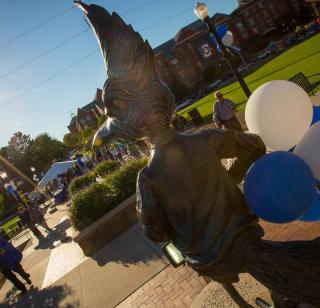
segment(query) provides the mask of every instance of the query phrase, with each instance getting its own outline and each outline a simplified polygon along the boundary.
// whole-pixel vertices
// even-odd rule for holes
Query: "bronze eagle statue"
[[[87,5],[80,1],[74,1],[83,11],[94,31],[101,48],[105,63],[107,79],[103,88],[103,97],[107,119],[96,133],[94,144],[100,146],[116,139],[135,140],[146,138],[153,146],[148,164],[140,173],[137,182],[137,214],[145,234],[155,242],[164,242],[171,241],[182,253],[191,267],[199,273],[227,286],[237,281],[239,273],[248,272],[275,293],[284,307],[302,302],[320,306],[320,240],[289,242],[273,242],[262,240],[263,230],[254,214],[250,212],[243,195],[237,184],[241,182],[250,165],[267,151],[259,136],[246,133],[239,133],[231,130],[211,129],[195,133],[178,133],[171,127],[171,121],[175,108],[174,98],[166,84],[159,78],[155,68],[153,51],[149,44],[115,13],[110,14],[107,10],[97,5]],[[226,170],[220,162],[225,158],[236,158],[230,169]],[[244,301],[234,298],[241,306]]]

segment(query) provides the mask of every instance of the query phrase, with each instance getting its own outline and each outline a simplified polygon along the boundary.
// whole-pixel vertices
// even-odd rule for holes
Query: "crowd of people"
[[[84,155],[79,152],[74,155],[73,159],[77,161],[65,172],[60,174],[53,180],[47,184],[46,189],[46,193],[52,197],[56,191],[62,187],[66,188],[72,180],[76,177],[83,175],[83,174],[92,170],[100,163],[107,160],[116,160],[122,163],[128,158],[139,158],[144,154],[149,155],[147,154],[144,146],[143,148],[141,144],[133,144],[127,145],[121,144],[117,144],[98,149],[91,155]]]

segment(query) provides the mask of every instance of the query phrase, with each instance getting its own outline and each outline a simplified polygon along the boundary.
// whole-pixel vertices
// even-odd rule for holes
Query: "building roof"
[[[154,51],[154,54],[161,53],[162,53],[168,58],[172,55],[177,43],[182,40],[186,39],[189,36],[193,35],[198,32],[206,32],[208,31],[207,26],[204,22],[199,19],[198,19],[186,26],[180,29],[174,38],[167,41],[152,50]],[[231,15],[226,14],[222,13],[215,13],[211,18],[211,19],[215,24],[215,22],[219,17],[222,18],[231,18]]]
[[[75,126],[76,122],[77,116],[73,116],[68,127],[69,128],[71,128],[74,124]]]
[[[173,50],[175,46],[175,40],[173,39],[171,39],[153,49],[155,55],[156,54],[161,52],[167,57],[171,56]]]

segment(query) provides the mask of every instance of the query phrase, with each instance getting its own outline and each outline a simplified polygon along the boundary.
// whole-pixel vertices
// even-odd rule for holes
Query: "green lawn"
[[[19,220],[19,216],[17,216],[15,217],[0,227],[7,233],[16,226],[17,226]]]
[[[295,46],[266,63],[262,66],[252,73],[245,77],[245,80],[252,92],[261,85],[272,80],[287,80],[298,72],[302,72],[307,76],[309,76],[320,72],[320,34],[317,35],[300,44]],[[245,109],[246,97],[239,85],[239,83],[235,82],[221,89],[227,98],[235,101],[238,105],[238,111],[242,111]],[[211,118],[213,101],[213,94],[210,94],[178,113],[187,117],[187,111],[197,107],[200,113],[207,121]]]

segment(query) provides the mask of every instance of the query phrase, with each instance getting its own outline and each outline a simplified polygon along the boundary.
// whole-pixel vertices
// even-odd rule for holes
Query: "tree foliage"
[[[104,123],[107,118],[105,114],[104,114],[100,115],[100,116],[98,120],[98,128]]]
[[[26,135],[19,131],[15,133],[14,133],[12,137],[10,139],[6,148],[6,150],[7,158],[12,162],[20,162],[21,158],[22,160],[26,154],[27,154],[31,147],[33,142],[29,135]]]
[[[81,148],[82,144],[81,141],[81,137],[79,133],[68,133],[64,135],[63,139],[63,143],[68,147],[72,149],[76,149]]]
[[[49,167],[52,161],[57,160],[62,160],[66,158],[67,148],[64,144],[56,139],[51,137],[46,133],[41,134],[33,140],[30,137],[30,135],[26,135],[21,132],[16,132],[10,139],[7,146],[2,148],[0,151],[3,156],[24,173],[31,177],[32,173],[29,167],[33,167],[38,171],[36,172],[45,171]]]
[[[36,137],[33,143],[29,152],[31,164],[38,170],[44,170],[48,168],[52,162],[52,161],[56,160],[60,161],[65,159],[67,154],[67,147],[63,143],[56,139],[51,137],[47,133],[43,133]]]

